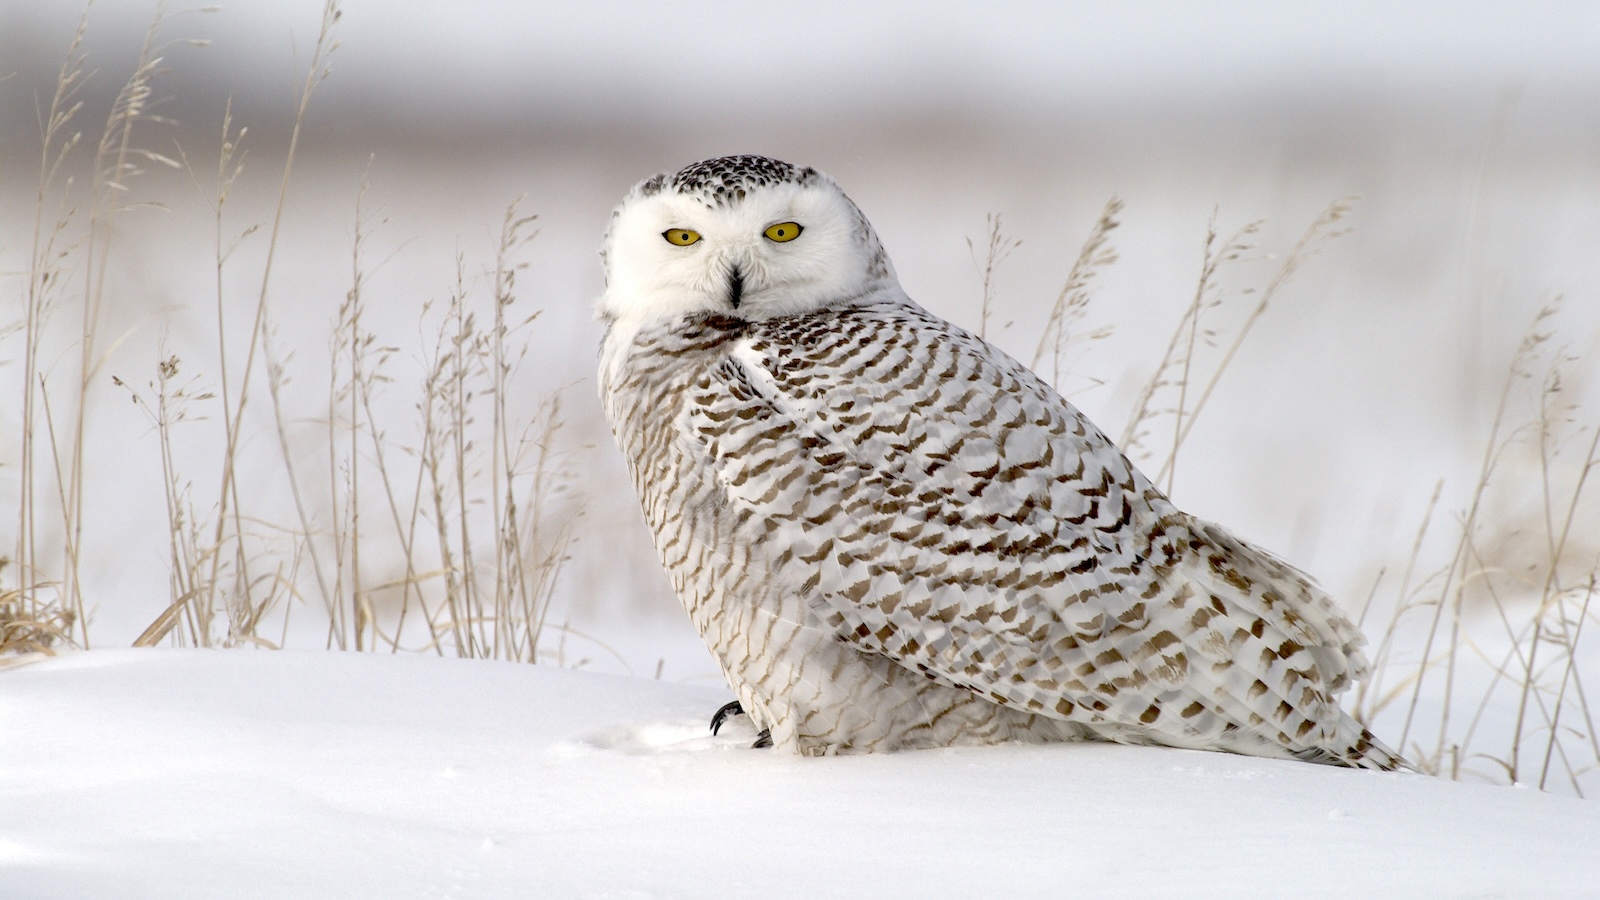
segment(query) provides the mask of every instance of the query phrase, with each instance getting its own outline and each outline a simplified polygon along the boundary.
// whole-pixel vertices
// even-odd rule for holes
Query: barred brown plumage
[[[1218,750],[1384,769],[1405,764],[1338,708],[1335,695],[1366,670],[1358,632],[1309,578],[1277,558],[1175,508],[1090,421],[1034,374],[987,342],[928,313],[905,296],[869,223],[833,182],[815,171],[757,157],[728,157],[643,181],[618,209],[607,237],[600,392],[667,573],[743,707],[776,746],[808,754],[1001,742],[1094,739]],[[761,237],[774,222],[798,222],[801,236],[779,244]],[[686,248],[660,239],[671,228],[690,228],[704,239]]]

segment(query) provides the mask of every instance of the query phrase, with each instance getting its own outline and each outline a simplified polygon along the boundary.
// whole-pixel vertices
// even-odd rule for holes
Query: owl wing
[[[1175,509],[1095,426],[1027,369],[984,342],[906,302],[876,304],[762,323],[691,387],[681,431],[702,453],[744,540],[763,542],[777,582],[805,597],[844,642],[1020,710],[1110,726],[1163,727],[1197,735],[1196,744],[1223,730],[1274,722],[1280,740],[1307,739],[1341,717],[1329,698],[1362,668],[1358,634],[1306,577],[1269,555]]]

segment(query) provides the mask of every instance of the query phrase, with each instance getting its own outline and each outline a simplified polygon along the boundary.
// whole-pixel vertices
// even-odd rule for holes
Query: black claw
[[[737,700],[723,705],[713,714],[710,727],[713,735],[717,735],[721,727],[731,718],[736,715],[743,715],[745,711]]]
[[[752,744],[752,749],[756,749],[769,748],[773,746],[770,729],[763,729],[758,736],[757,740]]]

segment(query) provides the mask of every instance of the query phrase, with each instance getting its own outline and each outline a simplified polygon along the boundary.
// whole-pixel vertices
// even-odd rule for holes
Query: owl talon
[[[719,708],[714,714],[709,725],[713,735],[717,735],[721,727],[733,716],[745,714],[742,705],[737,701],[732,701]]]
[[[770,732],[770,729],[763,729],[758,736],[756,741],[752,745],[752,749],[772,748],[773,744]]]

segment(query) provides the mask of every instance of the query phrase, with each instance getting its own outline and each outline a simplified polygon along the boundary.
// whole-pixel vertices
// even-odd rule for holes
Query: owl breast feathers
[[[834,183],[815,171],[757,157],[729,157],[641,182],[614,215],[605,250],[607,289],[598,306],[607,331],[601,354],[601,394],[667,573],[746,713],[776,746],[808,754],[1023,741],[1094,739],[1235,752],[1379,769],[1405,764],[1337,706],[1336,694],[1365,673],[1360,634],[1306,576],[1267,553],[1175,508],[1090,421],[1033,373],[986,342],[928,313],[905,296],[869,223]]]

